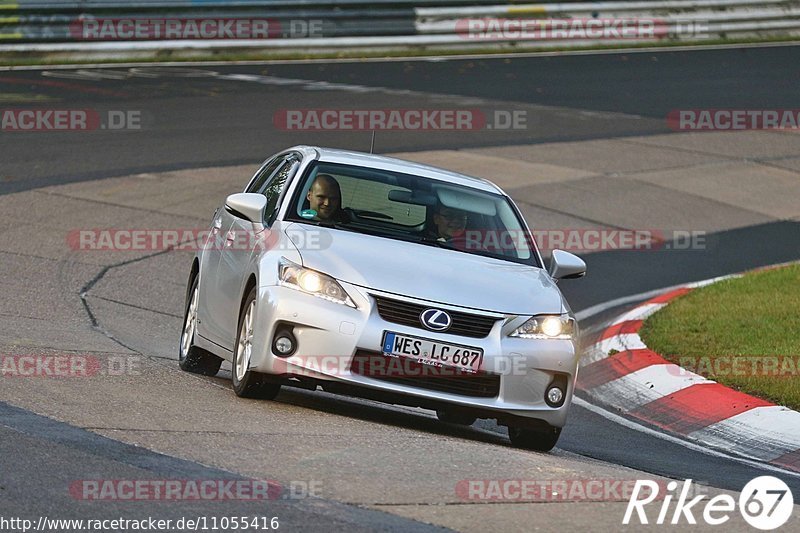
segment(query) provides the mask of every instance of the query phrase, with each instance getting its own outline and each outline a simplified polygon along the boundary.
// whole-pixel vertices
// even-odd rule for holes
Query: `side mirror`
[[[549,271],[550,276],[554,279],[573,279],[583,277],[586,273],[586,265],[584,261],[575,255],[561,250],[553,250]]]
[[[227,197],[225,203],[226,209],[233,215],[247,220],[254,223],[262,223],[267,203],[267,199],[263,194],[249,193],[237,193]]]

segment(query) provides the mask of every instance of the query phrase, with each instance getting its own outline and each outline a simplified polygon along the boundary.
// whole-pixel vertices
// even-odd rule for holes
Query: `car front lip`
[[[574,340],[524,339],[508,337],[504,329],[504,320],[500,317],[486,338],[473,338],[436,332],[386,321],[379,315],[374,296],[399,297],[340,282],[358,305],[357,309],[323,300],[297,290],[281,286],[260,286],[256,320],[257,324],[251,370],[268,374],[345,383],[467,407],[544,420],[553,425],[564,426],[577,370],[578,351]],[[385,331],[484,349],[484,369],[495,369],[500,375],[499,393],[492,398],[468,396],[392,382],[350,371],[356,352],[380,352]],[[273,356],[271,349],[272,338],[278,324],[291,325],[299,346],[297,353],[286,359]],[[567,397],[562,407],[552,408],[544,402],[545,391],[556,372],[569,375]],[[420,304],[452,310],[457,308],[416,300]],[[462,309],[478,315],[482,312]]]

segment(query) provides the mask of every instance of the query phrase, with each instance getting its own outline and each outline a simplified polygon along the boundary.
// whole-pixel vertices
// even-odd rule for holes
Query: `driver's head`
[[[307,194],[307,199],[309,203],[309,208],[317,212],[317,217],[321,220],[327,221],[333,219],[338,214],[341,203],[341,192],[339,184],[331,175],[325,174],[318,174],[315,179]]]
[[[461,210],[447,207],[439,203],[433,215],[433,221],[436,226],[438,236],[447,239],[455,237],[463,233],[466,227],[468,217],[466,212]]]

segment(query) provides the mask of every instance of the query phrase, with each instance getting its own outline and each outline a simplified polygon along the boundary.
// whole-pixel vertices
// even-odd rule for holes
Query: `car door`
[[[227,311],[226,296],[222,291],[219,279],[219,269],[221,256],[226,247],[228,238],[234,218],[226,209],[224,204],[215,212],[206,246],[201,257],[201,282],[198,295],[199,299],[198,313],[199,325],[198,333],[205,338],[227,349],[231,348],[222,314]],[[254,176],[251,180],[246,192],[261,186],[284,164],[285,160],[284,156],[278,156],[265,163]]]
[[[251,221],[241,218],[226,210],[223,218],[230,221],[221,253],[216,279],[217,285],[217,313],[221,328],[225,333],[225,347],[233,348],[237,334],[239,311],[245,279],[252,256],[259,242],[258,237],[254,236],[253,225]],[[277,165],[265,170],[265,174],[251,184],[245,192],[263,194],[268,198],[263,225],[268,228],[274,220],[282,193],[299,166],[301,158],[298,154],[290,153],[282,157]]]
[[[224,244],[224,239],[230,224],[223,215],[225,211],[224,206],[218,208],[214,213],[209,234],[204,243],[204,248],[200,257],[200,282],[198,286],[198,335],[199,335],[219,345],[222,339],[222,333],[214,313],[216,299],[214,294],[216,273],[218,269],[221,251]]]

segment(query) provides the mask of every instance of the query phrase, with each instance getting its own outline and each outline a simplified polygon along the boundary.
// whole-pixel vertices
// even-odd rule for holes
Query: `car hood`
[[[297,242],[299,230],[307,234],[300,242],[320,242],[318,247],[300,246],[303,266],[325,273],[339,280],[370,289],[458,306],[510,314],[526,315],[543,313],[554,314],[565,311],[560,291],[546,272],[539,268],[430,246],[328,228],[293,224],[290,233]]]

